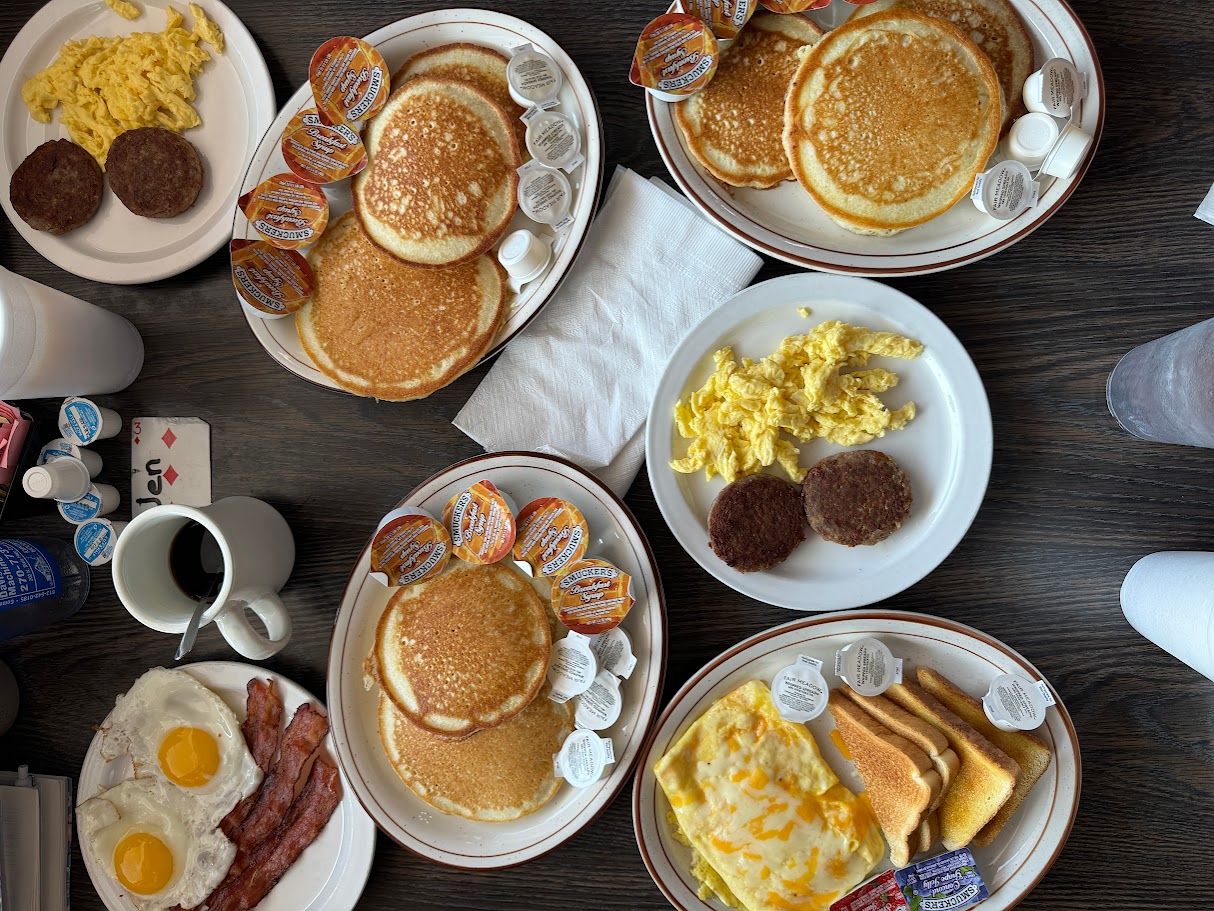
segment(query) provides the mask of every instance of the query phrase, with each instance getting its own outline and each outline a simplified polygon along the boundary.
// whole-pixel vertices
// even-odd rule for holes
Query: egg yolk
[[[208,731],[194,727],[176,727],[168,732],[162,741],[159,751],[159,760],[162,771],[169,780],[183,787],[198,787],[207,783],[217,773],[220,762],[219,747],[213,735]]]
[[[157,836],[144,832],[135,832],[123,838],[116,846],[114,856],[114,867],[118,881],[131,892],[140,895],[151,895],[161,891],[168,885],[173,873],[173,858],[170,850]]]

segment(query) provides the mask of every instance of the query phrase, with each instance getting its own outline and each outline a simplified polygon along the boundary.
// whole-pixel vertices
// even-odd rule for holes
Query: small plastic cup
[[[1062,179],[1069,179],[1075,175],[1094,141],[1094,137],[1072,124],[1067,124],[1062,128],[1059,138],[1045,157],[1041,165],[1041,172]]]
[[[1037,203],[1039,188],[1028,168],[1020,161],[1009,159],[998,164],[976,177],[971,194],[971,200],[977,208],[992,217],[1002,221],[1011,220]]]
[[[91,480],[88,469],[81,460],[73,458],[60,458],[42,465],[29,468],[22,477],[23,490],[31,497],[37,499],[52,499],[71,502],[79,499],[87,494],[91,485]]]
[[[37,465],[44,465],[52,461],[67,458],[76,458],[83,462],[89,473],[90,478],[95,478],[101,471],[103,464],[101,457],[94,451],[80,446],[64,438],[56,438],[47,443],[41,450],[37,461]]]
[[[498,250],[498,260],[510,276],[518,282],[520,286],[535,280],[543,274],[552,259],[552,251],[550,245],[541,237],[526,229],[520,229],[506,236]]]
[[[120,503],[120,495],[116,486],[105,484],[92,484],[82,498],[72,501],[60,501],[57,506],[61,516],[70,523],[80,525],[90,520],[102,517],[114,511]]]
[[[1020,162],[1031,170],[1039,167],[1060,136],[1060,129],[1055,118],[1045,113],[1029,113],[1019,118],[1012,124],[1007,137],[1007,151],[1010,157]]]
[[[984,711],[991,723],[1001,730],[1010,732],[1035,730],[1044,723],[1048,707],[1056,703],[1044,682],[1031,680],[1019,674],[1003,674],[993,678],[987,693],[981,698]]]
[[[868,697],[881,695],[894,684],[902,681],[902,659],[894,657],[890,649],[878,639],[867,637],[857,640],[835,654],[835,673],[860,695]]]
[[[821,715],[828,705],[829,687],[821,673],[822,661],[801,654],[795,663],[779,670],[771,682],[771,691],[776,705],[782,717],[795,723],[805,723]]]
[[[572,201],[572,188],[565,174],[558,170],[546,167],[532,159],[517,170],[520,176],[517,192],[519,206],[524,215],[538,223],[549,225],[559,233],[574,221],[570,212]]]
[[[1036,72],[1029,75],[1024,82],[1022,95],[1025,106],[1030,112],[1044,113],[1054,117],[1069,118],[1074,109],[1086,94],[1086,79],[1069,60],[1062,58],[1051,58]]]
[[[571,172],[581,165],[585,159],[581,153],[581,134],[571,117],[554,111],[542,111],[534,109],[524,114],[522,118],[526,124],[525,143],[534,160],[547,167]]]
[[[100,566],[110,562],[119,536],[126,527],[127,522],[112,522],[106,519],[94,519],[85,522],[77,527],[74,536],[74,544],[78,554],[91,566]]]
[[[578,698],[574,719],[578,728],[597,731],[606,730],[616,723],[621,713],[622,703],[619,680],[615,675],[602,669],[597,675],[592,683]]]
[[[82,446],[86,446],[98,440],[111,438],[121,431],[122,421],[117,411],[97,405],[89,399],[74,396],[66,399],[61,406],[59,417],[59,429],[63,438]]]
[[[598,673],[597,661],[591,649],[589,637],[571,632],[564,638],[554,642],[547,674],[551,688],[550,697],[554,702],[563,703],[589,689]]]
[[[516,103],[525,108],[540,107],[557,102],[564,80],[560,69],[551,58],[535,49],[529,42],[514,48],[506,72],[509,94]]]
[[[608,631],[591,637],[591,649],[595,656],[600,669],[609,671],[619,677],[627,679],[631,676],[637,664],[637,659],[633,653],[630,637],[622,628],[616,627]]]
[[[615,762],[615,755],[612,741],[589,730],[576,729],[566,738],[560,750],[554,757],[554,772],[558,778],[563,778],[571,785],[578,788],[588,787],[600,779],[606,766]]]

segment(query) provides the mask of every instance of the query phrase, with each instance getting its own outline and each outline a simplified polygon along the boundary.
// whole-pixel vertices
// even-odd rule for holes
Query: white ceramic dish
[[[527,41],[553,59],[561,69],[564,77],[558,110],[572,118],[582,132],[585,163],[568,176],[573,192],[571,212],[575,222],[553,243],[553,258],[542,277],[515,291],[503,323],[485,358],[491,357],[527,325],[559,287],[580,250],[593,217],[602,182],[603,154],[602,126],[592,90],[569,55],[545,33],[518,18],[491,11],[471,9],[442,9],[402,19],[364,37],[381,52],[393,73],[409,58],[427,49],[451,43],[467,42],[490,47],[509,56],[510,49]],[[275,361],[299,377],[326,388],[341,388],[316,367],[300,343],[294,317],[265,320],[241,308],[258,342]],[[310,86],[305,84],[291,97],[262,139],[244,177],[242,193],[259,185],[265,178],[288,170],[280,152],[281,133],[297,112],[314,104]],[[349,179],[326,186],[331,222],[352,207]],[[516,214],[505,234],[524,227],[539,235],[552,236],[551,228],[531,221],[520,212]],[[232,239],[259,237],[242,213],[236,210],[232,226]]]
[[[58,237],[30,228],[12,209],[8,188],[11,175],[29,153],[44,142],[68,137],[55,112],[49,125],[33,121],[20,95],[24,81],[52,63],[64,41],[93,36],[127,35],[137,31],[163,31],[165,23],[164,1],[140,2],[144,14],[135,21],[124,20],[98,0],[50,0],[22,28],[0,62],[0,82],[4,93],[0,111],[0,201],[13,224],[34,249],[59,267],[87,279],[116,284],[140,284],[176,275],[204,260],[228,242],[231,214],[245,165],[274,116],[275,100],[268,69],[255,41],[238,17],[219,0],[199,0],[201,6],[225,33],[225,52],[213,55],[195,80],[197,109],[204,123],[182,134],[197,147],[204,164],[204,185],[195,204],[183,214],[169,219],[147,219],[129,212],[107,185],[97,214],[83,227]],[[193,20],[184,3],[177,4],[189,29]]]
[[[382,749],[377,723],[378,689],[364,687],[363,661],[373,648],[377,624],[393,592],[369,577],[369,544],[363,551],[347,585],[335,623],[327,672],[338,758],[359,799],[381,829],[398,844],[431,860],[466,869],[492,869],[524,863],[558,847],[592,821],[611,801],[628,780],[659,703],[665,664],[665,610],[660,578],[647,541],[629,510],[600,481],[567,461],[536,453],[496,453],[460,462],[425,481],[397,505],[421,506],[437,516],[452,497],[479,479],[488,479],[513,498],[520,509],[537,496],[558,496],[579,507],[591,528],[587,555],[603,557],[631,574],[634,605],[620,627],[629,634],[638,665],[629,679],[620,681],[623,705],[619,721],[600,734],[612,738],[617,760],[593,786],[580,790],[563,783],[553,800],[533,814],[509,823],[482,823],[444,814],[422,801],[398,777]]]
[[[261,911],[353,911],[369,875],[374,852],[375,826],[352,794],[348,779],[342,775],[342,801],[315,842],[306,849],[257,908]],[[323,704],[301,687],[282,675],[249,664],[215,661],[178,666],[222,697],[240,720],[246,716],[247,682],[254,677],[273,679],[284,704],[284,726],[301,703],[310,702],[324,710]],[[107,763],[100,755],[101,737],[100,731],[90,744],[78,779],[77,804],[96,795],[101,789],[113,786],[130,776],[130,761],[124,757]],[[122,888],[103,870],[84,839],[79,843],[88,875],[108,911],[138,911]],[[333,732],[321,744],[320,753],[333,760]]]
[[[690,849],[674,840],[666,814],[670,806],[651,769],[683,732],[717,699],[746,682],[757,679],[769,684],[775,673],[802,654],[822,659],[824,675],[831,686],[845,685],[833,674],[834,651],[863,636],[877,636],[905,661],[908,675],[919,665],[933,667],[976,698],[985,693],[991,677],[1016,670],[1038,679],[1044,678],[1022,655],[995,639],[963,624],[919,614],[890,611],[866,611],[802,619],[759,634],[726,651],[691,677],[666,708],[643,752],[634,790],[634,827],[642,857],[659,888],[679,911],[721,911],[725,905],[697,898]],[[1081,760],[1076,730],[1056,691],[1057,707],[1048,710],[1046,724],[1036,732],[1051,747],[1052,763],[992,845],[972,852],[990,893],[982,911],[1005,911],[1020,902],[1048,871],[1064,845],[1078,810],[1081,780]],[[834,723],[829,711],[808,723],[824,758],[845,785],[857,793],[864,787],[851,762],[845,759],[829,738]],[[872,873],[892,868],[887,853]]]
[[[1067,180],[1044,179],[1038,204],[1015,218],[1002,223],[980,212],[967,198],[960,200],[950,211],[926,224],[887,238],[855,235],[833,222],[794,180],[768,190],[728,187],[711,176],[689,155],[669,105],[647,94],[646,103],[651,129],[668,170],[685,194],[710,220],[756,250],[807,268],[864,275],[903,275],[922,274],[953,268],[982,259],[1022,239],[1046,221],[1075,190],[1095,154],[1104,123],[1105,89],[1101,69],[1091,38],[1069,5],[1061,0],[1011,0],[1033,39],[1037,66],[1052,57],[1070,58],[1089,79],[1089,91],[1075,118],[1076,125],[1096,138],[1075,176]],[[854,8],[841,0],[809,15],[827,29],[844,20]]]
[[[951,553],[975,517],[986,490],[993,454],[992,420],[981,378],[961,343],[938,317],[906,295],[880,283],[855,277],[808,273],[770,280],[745,289],[707,316],[676,348],[658,386],[649,415],[646,434],[646,457],[652,488],[662,514],[682,546],[708,572],[737,591],[770,604],[806,611],[840,610],[870,604],[896,594],[924,577]],[[811,532],[785,563],[768,572],[740,573],[727,566],[708,547],[707,516],[724,482],[718,477],[706,482],[702,471],[687,475],[674,472],[667,463],[686,454],[687,445],[673,425],[674,403],[700,387],[713,370],[712,353],[724,345],[732,345],[736,356],[758,359],[773,352],[782,339],[833,319],[910,336],[926,346],[916,360],[873,358],[871,365],[888,367],[900,377],[899,385],[880,397],[893,408],[913,399],[918,413],[910,425],[862,447],[885,451],[904,468],[911,480],[915,502],[904,526],[879,545],[848,548],[825,541]],[[843,448],[820,440],[801,445],[801,466],[808,467]],[[798,315],[800,305],[812,309],[809,319]],[[769,470],[786,477],[776,466]]]

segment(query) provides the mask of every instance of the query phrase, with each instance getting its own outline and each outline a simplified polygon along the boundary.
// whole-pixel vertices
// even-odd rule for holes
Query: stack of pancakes
[[[333,224],[309,252],[316,288],[297,319],[302,344],[319,369],[343,388],[361,395],[397,401],[425,397],[475,365],[492,343],[505,316],[508,293],[506,276],[491,251],[508,227],[517,207],[517,168],[521,165],[519,109],[508,97],[505,56],[487,48],[462,43],[436,48],[413,57],[396,73],[396,87],[383,110],[370,122],[363,137],[370,163],[353,181],[354,212]]]
[[[379,729],[386,755],[403,782],[427,803],[444,812],[484,822],[509,821],[534,812],[554,796],[559,786],[551,760],[573,728],[572,709],[547,698],[546,677],[552,642],[552,610],[532,582],[504,563],[473,565],[460,562],[433,579],[396,592],[380,620],[373,652],[365,664],[368,677],[380,688]]]
[[[705,89],[673,108],[689,152],[711,175],[731,186],[767,188],[794,178],[839,225],[858,234],[891,235],[943,214],[969,191],[1005,129],[1019,112],[1023,82],[1034,66],[1030,36],[1008,0],[879,0],[856,9],[848,23],[825,36],[805,16],[757,14],[723,55],[715,78]]]

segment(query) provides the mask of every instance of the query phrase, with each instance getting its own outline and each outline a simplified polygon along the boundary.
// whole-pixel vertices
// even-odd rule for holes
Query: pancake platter
[[[961,30],[941,19],[898,8],[858,20],[832,31],[806,54],[790,86],[786,101],[784,146],[797,181],[836,223],[858,234],[891,235],[933,219],[968,194],[998,143],[1003,117],[999,81],[991,62]]]
[[[730,48],[724,52],[713,80],[701,91],[674,106],[675,119],[692,154],[710,174],[729,185],[768,188],[794,177],[782,144],[785,94],[799,63],[798,50],[818,43],[824,32],[807,17],[762,12],[753,17]]]
[[[398,401],[421,398],[451,382],[476,363],[491,344],[505,312],[508,292],[504,271],[492,256],[482,255],[456,266],[440,270],[419,268],[405,264],[372,242],[351,212],[330,225],[308,254],[315,278],[313,293],[296,318],[302,344],[318,368],[343,388],[357,394]]]

